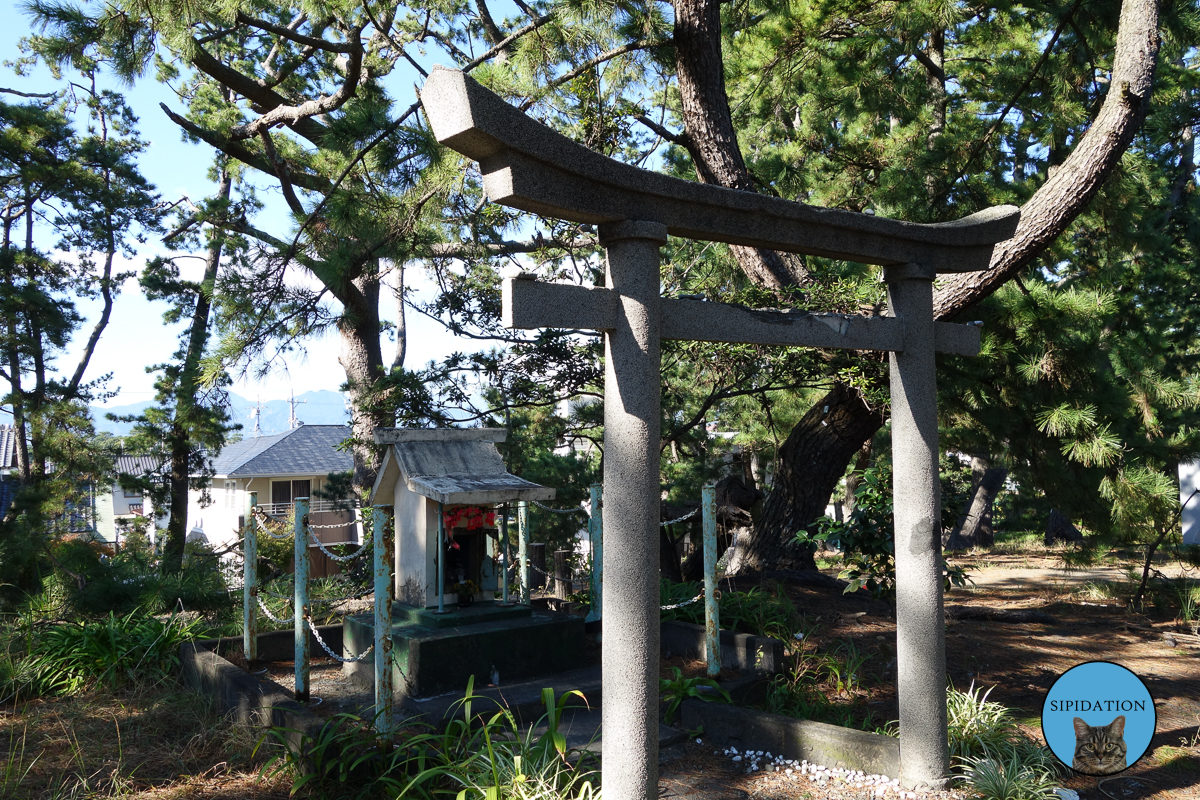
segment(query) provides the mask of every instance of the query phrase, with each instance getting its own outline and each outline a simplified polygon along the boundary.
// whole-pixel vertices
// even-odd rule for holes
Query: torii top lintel
[[[488,196],[495,202],[547,216],[593,224],[635,219],[665,224],[669,234],[694,239],[732,243],[882,265],[913,263],[936,272],[970,272],[987,268],[995,244],[1012,237],[1019,219],[1019,208],[1000,205],[949,223],[918,224],[835,209],[826,209],[759,194],[681,180],[623,164],[592,151],[525,115],[460,71],[435,68],[420,91],[420,99],[438,141],[479,162]]]

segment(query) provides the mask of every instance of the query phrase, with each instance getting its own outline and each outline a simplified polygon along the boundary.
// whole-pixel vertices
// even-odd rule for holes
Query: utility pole
[[[257,397],[255,406],[252,410],[252,415],[255,421],[254,432],[254,437],[257,438],[261,436],[261,399]]]
[[[294,392],[290,392],[290,397],[289,404],[290,408],[289,421],[289,429],[297,429],[301,424],[298,420],[295,413],[297,405],[307,403],[307,401],[295,401]]]

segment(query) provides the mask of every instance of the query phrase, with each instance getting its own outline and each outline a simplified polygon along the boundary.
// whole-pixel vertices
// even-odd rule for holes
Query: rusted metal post
[[[437,584],[436,588],[438,600],[437,614],[445,614],[444,601],[444,566],[446,543],[444,503],[438,502],[438,536],[437,569]]]
[[[502,587],[502,600],[501,605],[506,607],[514,605],[509,598],[508,570],[510,563],[510,547],[508,531],[508,518],[510,506],[506,503],[503,507],[501,522],[501,535],[503,543],[503,568],[499,570]]]
[[[717,585],[716,574],[717,551],[715,485],[709,484],[702,487],[702,516],[705,612],[707,675],[712,678],[716,677],[721,669],[719,610],[716,594]]]
[[[309,694],[310,648],[306,617],[309,611],[308,587],[310,570],[308,515],[309,498],[296,498],[294,505],[294,661],[295,677],[294,681],[295,699],[301,702],[307,702]]]
[[[387,515],[383,506],[375,505],[372,510],[374,566],[375,698],[375,729],[381,739],[390,741],[392,736],[393,706],[393,685],[391,620],[394,591],[392,576],[394,529],[387,522]]]
[[[602,484],[591,484],[590,489],[590,516],[588,524],[592,555],[591,590],[591,610],[584,620],[588,622],[598,621],[602,618],[601,609],[603,582],[603,532],[602,509]]]
[[[257,562],[258,554],[256,532],[256,523],[254,515],[257,504],[257,492],[248,492],[243,527],[244,593],[244,620],[243,651],[245,659],[249,662],[257,660]]]
[[[528,501],[519,501],[518,506],[519,566],[520,596],[520,603],[527,606],[530,601],[530,584],[528,554],[529,538],[528,511]]]

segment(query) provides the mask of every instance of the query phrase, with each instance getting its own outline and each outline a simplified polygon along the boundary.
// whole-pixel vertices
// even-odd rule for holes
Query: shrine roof
[[[376,429],[375,442],[389,445],[372,491],[372,503],[391,504],[397,481],[402,480],[410,491],[445,504],[488,504],[522,500],[548,500],[554,498],[556,491],[508,473],[495,444],[505,440],[507,432],[501,429]]]

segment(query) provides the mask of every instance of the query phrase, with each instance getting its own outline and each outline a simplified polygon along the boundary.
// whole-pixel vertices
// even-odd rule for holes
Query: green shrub
[[[722,591],[717,604],[721,629],[775,638],[788,643],[799,626],[799,616],[794,604],[777,584],[768,589],[753,587],[747,591]],[[660,601],[662,605],[671,605],[689,600],[702,592],[702,586],[699,582],[677,583],[663,580],[660,585]],[[662,620],[675,620],[704,625],[704,604],[702,600],[676,609],[662,612]]]
[[[396,732],[392,746],[383,742],[361,718],[345,714],[332,718],[315,734],[295,736],[294,732],[275,728],[267,734],[282,747],[265,768],[269,774],[291,774],[293,794],[307,788],[323,797],[456,798],[474,800],[592,798],[599,777],[593,755],[568,749],[559,727],[566,702],[576,691],[556,699],[551,689],[542,690],[547,714],[527,730],[522,729],[508,709],[477,714],[472,679],[452,721],[441,734],[420,726],[407,726]]]
[[[983,692],[973,684],[964,692],[950,687],[947,692],[947,714],[948,734],[951,760],[979,757],[998,752],[1020,739],[1019,730],[1007,707],[987,699],[992,689]]]
[[[669,725],[684,699],[695,698],[708,702],[720,700],[726,703],[732,703],[730,695],[712,678],[702,677],[683,678],[681,669],[672,667],[672,679],[660,679],[660,701],[668,704],[664,716],[664,721]]]
[[[984,800],[1056,800],[1057,766],[1045,749],[1028,742],[1007,744],[985,755],[964,758],[961,763],[962,780]]]
[[[40,693],[72,694],[96,683],[112,688],[131,683],[163,680],[179,665],[178,649],[182,643],[196,638],[204,632],[199,621],[185,622],[173,615],[166,622],[136,610],[121,618],[112,613],[100,620],[77,623],[61,623],[37,628],[29,637],[22,673],[35,676],[53,676],[40,685]]]
[[[151,614],[167,613],[180,607],[216,616],[231,615],[236,604],[232,599],[219,560],[205,544],[189,543],[187,549],[188,562],[180,573],[163,574],[157,557],[146,548],[130,547],[115,551],[105,544],[82,540],[71,540],[58,543],[52,548],[57,580],[54,585],[64,606],[61,610],[69,617],[96,617],[111,613],[123,614],[138,609]]]

